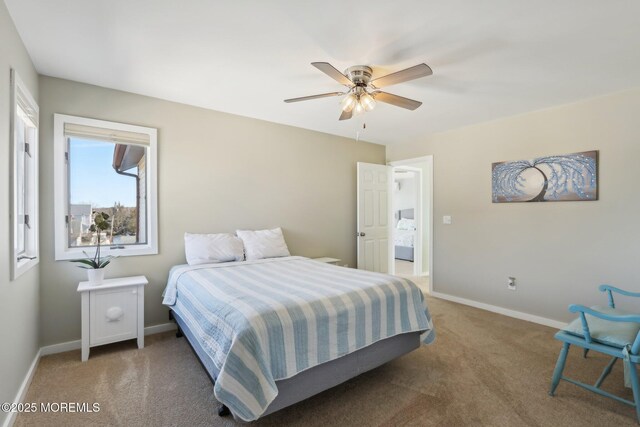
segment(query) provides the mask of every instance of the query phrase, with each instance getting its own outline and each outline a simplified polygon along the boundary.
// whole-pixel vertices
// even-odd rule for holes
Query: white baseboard
[[[43,356],[60,353],[68,351],[76,350],[81,348],[81,340],[75,340],[73,341],[65,342],[42,347],[40,351],[41,356]]]
[[[429,295],[438,298],[466,305],[511,317],[551,327],[557,329],[561,329],[565,327],[567,323],[559,321],[505,308],[471,300],[464,298],[438,292],[430,292]]]
[[[68,351],[76,350],[81,348],[81,340],[76,340],[67,342],[45,346],[40,349],[40,355],[42,356],[60,353]],[[144,328],[144,334],[145,336],[159,333],[174,330],[176,329],[176,323],[166,323],[164,324],[155,325]]]
[[[147,327],[144,328],[144,335],[146,336],[169,331],[176,330],[177,328],[176,324],[172,322],[161,324],[160,324]]]
[[[13,402],[23,402],[29,387],[33,378],[41,356],[41,350],[39,350],[36,355],[30,367],[27,372],[23,381],[19,389]],[[9,412],[3,424],[3,427],[12,427],[18,414],[17,412]]]

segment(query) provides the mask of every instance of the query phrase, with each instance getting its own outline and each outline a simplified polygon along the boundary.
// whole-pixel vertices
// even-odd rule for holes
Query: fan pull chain
[[[362,127],[362,131],[358,130],[356,133],[356,142],[359,142],[361,132],[364,132],[366,129],[366,123],[363,123]]]

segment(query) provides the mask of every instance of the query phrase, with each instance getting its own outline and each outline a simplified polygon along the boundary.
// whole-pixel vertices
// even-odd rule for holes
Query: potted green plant
[[[77,267],[87,269],[89,283],[100,284],[104,279],[104,269],[111,261],[115,257],[110,255],[103,257],[101,255],[101,233],[111,227],[111,220],[108,214],[101,212],[95,212],[93,215],[93,222],[88,231],[97,233],[97,244],[95,253],[93,257],[83,251],[88,258],[76,259],[70,261],[72,262],[81,264]]]

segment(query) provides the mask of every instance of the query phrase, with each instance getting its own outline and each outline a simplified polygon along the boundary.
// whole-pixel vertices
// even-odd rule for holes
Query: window
[[[39,243],[38,224],[38,106],[22,81],[13,69],[11,75],[12,89],[11,116],[12,155],[12,279],[16,278],[37,264],[39,255],[38,248]]]
[[[106,212],[111,218],[111,228],[101,233],[102,253],[120,256],[158,254],[157,242],[156,159],[157,129],[64,115],[55,114],[54,120],[55,148],[55,182],[56,260],[66,260],[84,256],[84,251],[91,253],[96,244],[98,235],[90,230],[93,213]]]

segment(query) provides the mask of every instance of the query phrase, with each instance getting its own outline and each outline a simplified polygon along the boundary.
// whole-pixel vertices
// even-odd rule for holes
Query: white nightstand
[[[338,259],[327,257],[323,257],[321,258],[317,258],[313,259],[314,261],[326,263],[335,265],[339,265],[340,259]]]
[[[139,349],[144,347],[144,286],[149,282],[145,276],[128,277],[104,280],[101,284],[97,285],[87,282],[80,282],[77,290],[81,293],[82,301],[82,361],[88,361],[90,347],[136,338]]]

